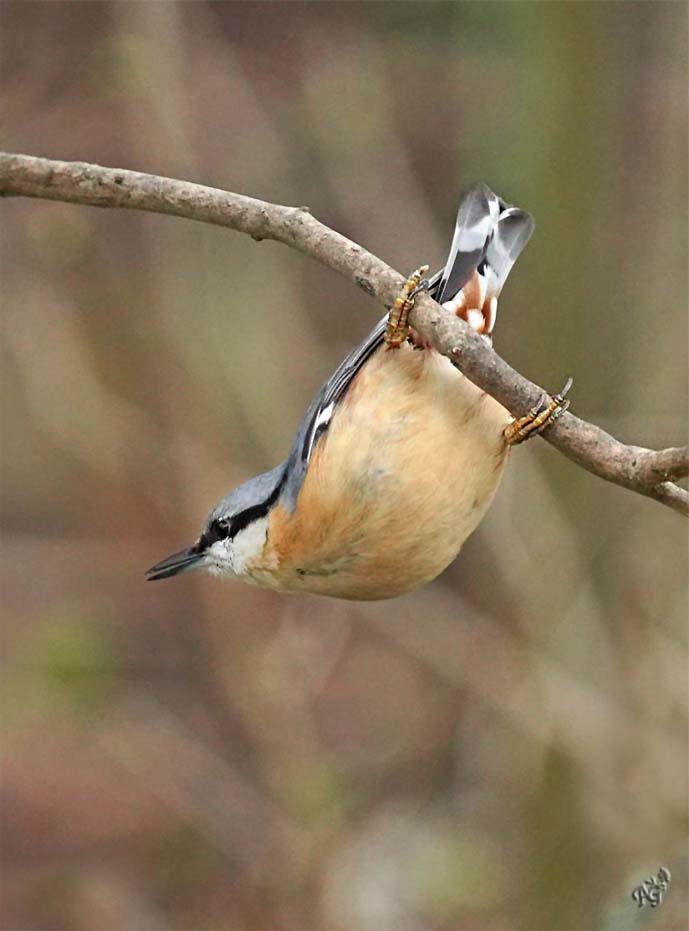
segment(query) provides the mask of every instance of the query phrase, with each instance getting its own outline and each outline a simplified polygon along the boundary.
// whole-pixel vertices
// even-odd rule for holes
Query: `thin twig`
[[[245,233],[257,240],[271,239],[295,248],[348,278],[389,309],[403,284],[403,277],[365,249],[319,222],[305,208],[282,206],[189,182],[77,162],[65,162],[23,155],[0,153],[0,196],[27,196],[104,207],[118,207],[168,214],[226,227]],[[599,477],[652,498],[685,515],[689,515],[689,492],[673,482],[689,475],[689,447],[654,450],[623,444],[602,430],[568,412],[542,432],[543,438],[580,466]],[[410,320],[417,331],[477,385],[502,403],[515,416],[520,416],[540,400],[544,390],[514,370],[483,341],[465,322],[446,312],[424,293],[417,298]]]

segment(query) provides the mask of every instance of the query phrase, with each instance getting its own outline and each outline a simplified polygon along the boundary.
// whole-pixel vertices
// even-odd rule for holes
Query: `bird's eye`
[[[206,535],[211,543],[227,538],[230,533],[230,523],[225,519],[214,519],[209,526]]]

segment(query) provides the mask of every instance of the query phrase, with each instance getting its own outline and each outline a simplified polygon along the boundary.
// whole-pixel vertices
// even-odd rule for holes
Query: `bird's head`
[[[278,500],[283,484],[284,464],[273,470],[250,479],[221,500],[210,512],[198,540],[191,546],[172,554],[151,567],[146,574],[148,581],[164,579],[194,569],[202,569],[214,575],[234,577],[243,575],[248,562],[259,556],[266,540],[270,510]]]

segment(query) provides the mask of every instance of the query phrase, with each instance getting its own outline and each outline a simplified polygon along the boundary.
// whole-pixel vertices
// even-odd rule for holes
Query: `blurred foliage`
[[[392,603],[358,605],[277,595],[193,575],[151,587],[142,580],[145,567],[194,537],[208,508],[235,483],[280,461],[312,392],[381,313],[362,293],[292,250],[178,219],[25,200],[3,202],[2,420],[3,648],[2,928],[48,931],[349,928],[377,931],[525,928],[533,931],[683,929],[687,899],[687,539],[681,519],[653,503],[598,481],[539,442],[517,451],[491,512],[453,567],[425,591]],[[655,446],[685,442],[687,417],[687,7],[673,2],[81,3],[2,3],[2,149],[184,177],[287,204],[302,204],[403,271],[444,257],[460,192],[478,178],[535,215],[538,226],[501,299],[496,348],[525,374],[552,388],[574,374],[573,409],[629,442]],[[674,875],[661,909],[637,911],[629,893],[662,864]]]
[[[15,655],[8,675],[4,677],[0,689],[0,704],[4,716],[9,716],[8,726],[20,725],[27,715],[52,716],[59,720],[65,715],[98,714],[110,698],[113,675],[113,652],[107,637],[107,631],[88,620],[76,621],[68,617],[50,617],[48,613],[46,618],[31,623],[31,639],[23,643]]]

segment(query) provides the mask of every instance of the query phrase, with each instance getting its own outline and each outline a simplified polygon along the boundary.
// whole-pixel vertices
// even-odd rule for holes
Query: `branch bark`
[[[107,168],[87,163],[59,161],[24,155],[0,153],[0,196],[26,196],[103,207],[115,207],[167,214],[217,225],[248,234],[257,240],[274,240],[293,247],[343,275],[389,309],[404,282],[404,277],[355,243],[316,220],[305,207],[282,206],[198,184],[126,170]],[[689,515],[689,493],[675,482],[689,475],[689,446],[656,450],[624,444],[600,428],[568,412],[542,432],[542,437],[574,462],[599,477],[656,500],[685,515]],[[539,401],[544,390],[521,375],[491,349],[465,322],[446,312],[425,294],[418,295],[410,320],[416,330],[476,384],[503,404],[515,416],[520,416]]]

